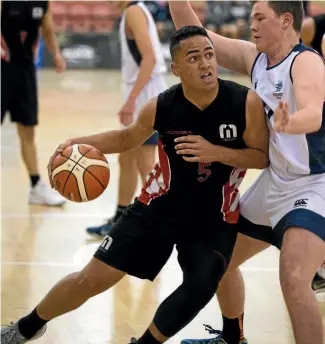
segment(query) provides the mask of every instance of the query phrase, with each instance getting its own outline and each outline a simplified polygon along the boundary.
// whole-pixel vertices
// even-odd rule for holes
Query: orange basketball
[[[69,200],[76,202],[87,202],[95,199],[101,195],[108,185],[110,177],[110,171],[108,163],[104,155],[98,150],[91,146],[83,144],[76,144],[66,148],[62,153],[55,158],[52,165],[52,178],[55,189],[63,196]]]

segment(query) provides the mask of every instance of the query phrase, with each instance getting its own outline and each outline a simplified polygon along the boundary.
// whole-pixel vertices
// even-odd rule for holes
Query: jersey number
[[[199,163],[198,174],[201,176],[196,179],[200,182],[204,182],[209,178],[212,173],[212,171],[207,167],[211,166],[211,163]]]

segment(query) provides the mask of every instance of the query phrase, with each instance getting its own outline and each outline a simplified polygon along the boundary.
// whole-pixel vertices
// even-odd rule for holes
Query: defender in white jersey
[[[254,255],[268,247],[270,243],[281,248],[280,265],[280,280],[283,293],[292,323],[296,344],[323,344],[323,331],[321,314],[314,294],[311,288],[312,279],[325,258],[325,123],[324,117],[325,83],[325,68],[323,59],[313,50],[305,47],[299,43],[303,17],[303,8],[302,1],[254,1],[252,11],[252,22],[251,29],[257,45],[250,42],[228,39],[211,32],[210,37],[214,43],[219,64],[228,69],[251,76],[254,88],[264,102],[270,134],[270,154],[271,168],[266,169],[241,199],[241,219],[238,230],[265,242],[259,241],[242,235],[238,238],[231,265],[218,290],[218,296],[223,315],[224,325],[221,337],[229,344],[239,344],[243,335],[242,323],[244,307],[244,284],[238,266]],[[187,25],[201,25],[189,3],[169,1],[174,22],[177,28]],[[182,343],[212,343],[214,340],[186,340]]]
[[[139,1],[117,1],[113,4],[123,10],[119,32],[121,48],[122,68],[122,77],[124,92],[124,104],[119,112],[119,118],[122,126],[127,126],[135,121],[141,108],[151,99],[167,89],[164,76],[167,71],[167,67],[164,59],[155,23],[151,14],[144,3]],[[152,137],[147,140],[142,146],[135,150],[120,154],[119,159],[120,172],[118,194],[118,203],[115,215],[104,224],[100,226],[86,228],[89,234],[102,236],[106,235],[132,200],[137,187],[138,173],[142,179],[143,184],[145,184],[145,179],[154,166],[158,141],[158,135],[155,133]]]

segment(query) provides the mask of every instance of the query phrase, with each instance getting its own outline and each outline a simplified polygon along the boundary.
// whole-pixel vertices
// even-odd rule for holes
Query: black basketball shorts
[[[232,226],[222,222],[211,223],[211,230],[204,226],[200,228],[198,223],[190,225],[170,220],[166,211],[162,208],[148,206],[136,200],[118,220],[112,230],[99,247],[94,256],[104,263],[128,274],[143,279],[154,280],[169,258],[176,244],[178,252],[178,258],[182,269],[190,270],[193,265],[193,258],[202,257],[202,264],[208,260],[222,261],[222,266],[225,271],[229,263],[237,237],[237,233]]]
[[[9,113],[12,121],[20,123],[26,126],[35,126],[38,122],[38,111],[37,88],[36,73],[34,65],[22,66],[9,64],[2,61],[1,66],[1,122],[2,124],[6,113]]]

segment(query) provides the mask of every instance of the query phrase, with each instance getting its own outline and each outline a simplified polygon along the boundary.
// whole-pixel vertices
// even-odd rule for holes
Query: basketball
[[[75,144],[64,149],[64,151],[54,159],[52,166],[52,180],[55,188],[59,193],[70,201],[79,202],[87,202],[98,198],[104,191],[108,185],[110,177],[110,172],[109,165],[104,155],[98,150],[91,146],[83,144]]]

